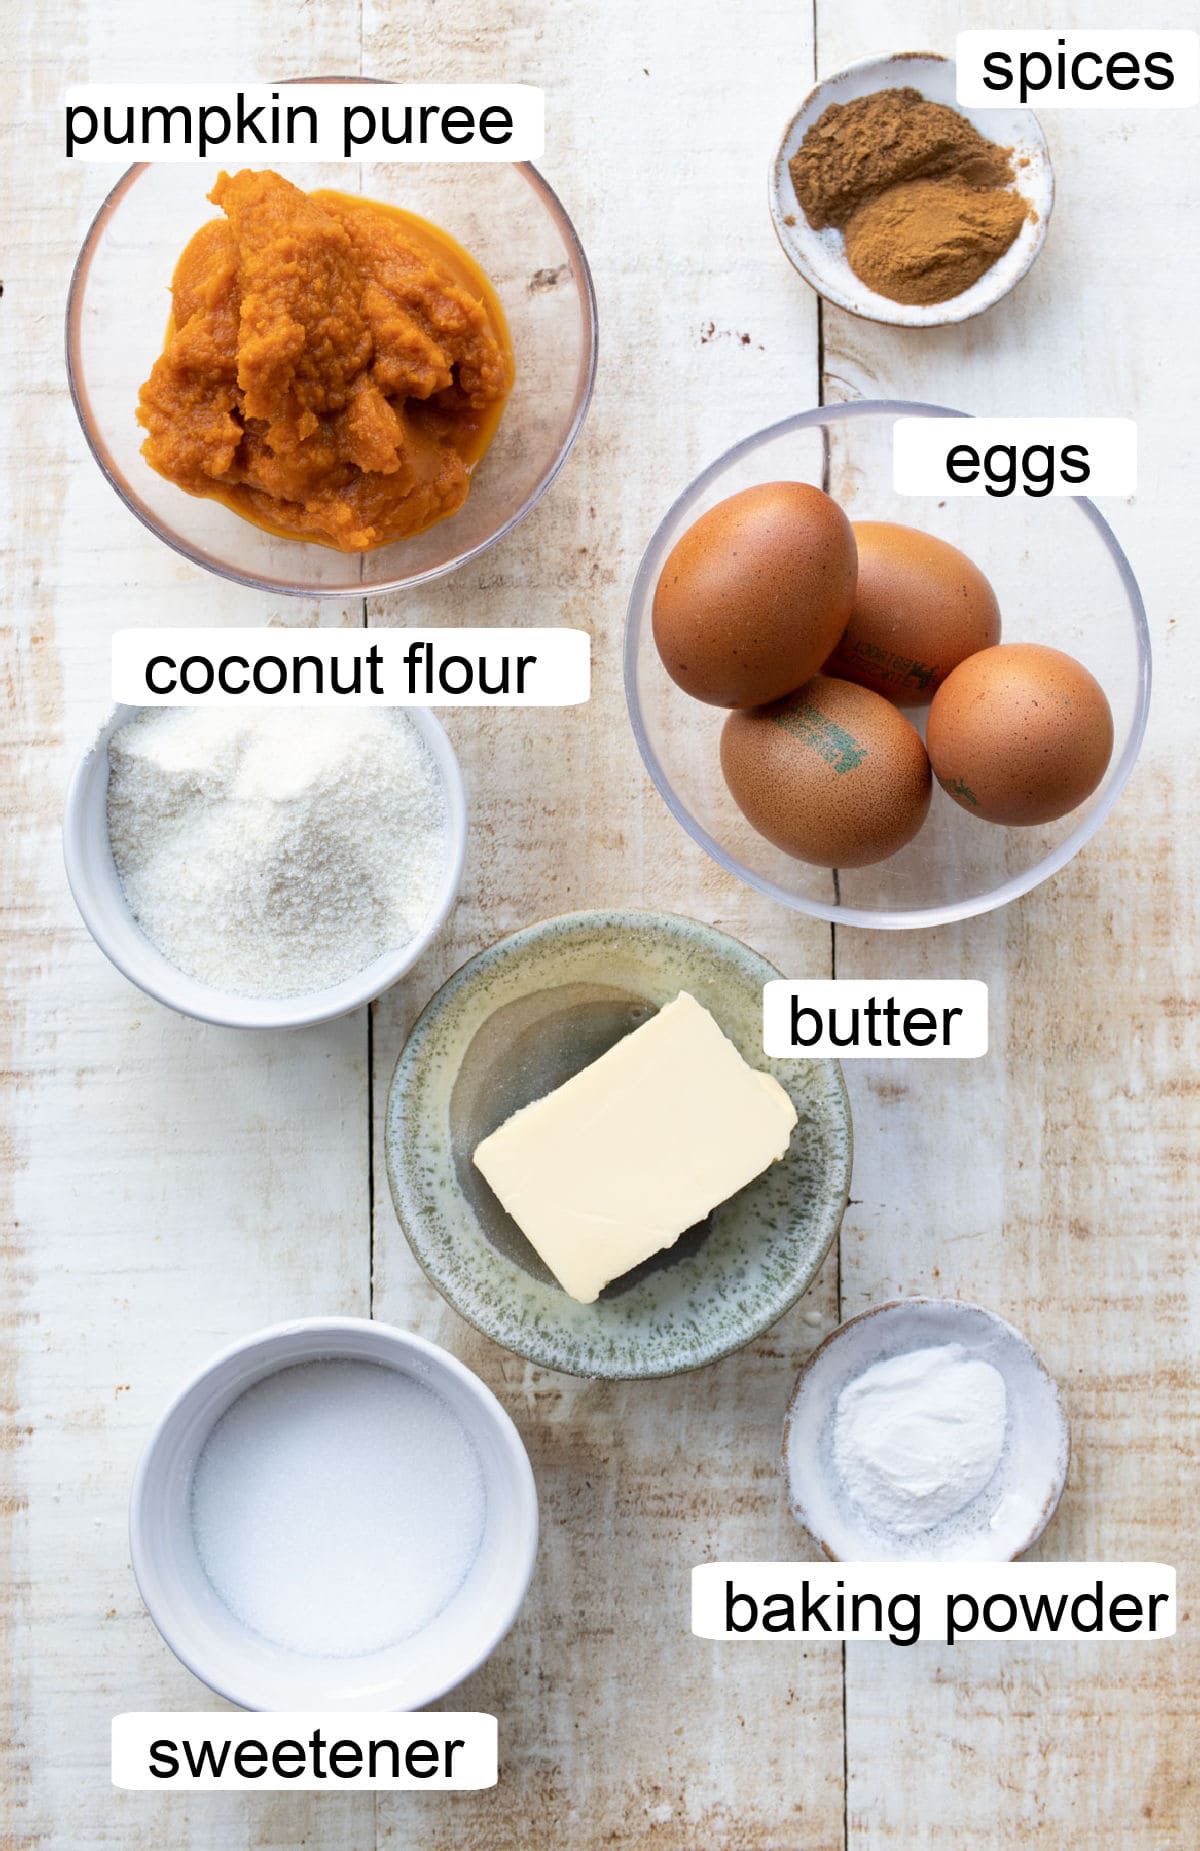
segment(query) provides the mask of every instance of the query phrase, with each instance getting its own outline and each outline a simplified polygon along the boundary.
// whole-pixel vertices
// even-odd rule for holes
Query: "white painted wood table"
[[[775,246],[764,185],[775,136],[813,76],[875,49],[952,47],[959,26],[1000,23],[985,5],[730,6],[381,0],[163,8],[143,0],[13,2],[5,24],[4,457],[6,1101],[3,1345],[3,1844],[55,1851],[467,1847],[490,1851],[762,1851],[1027,1845],[1192,1850],[1199,1843],[1197,1594],[1196,1008],[1197,722],[1196,113],[1047,113],[1060,200],[1045,252],[1025,286],[981,322],[916,336],[819,309]],[[575,220],[596,269],[603,357],[592,415],[569,466],[533,517],[474,568],[418,596],[369,606],[369,622],[570,620],[594,635],[595,695],[588,709],[452,716],[474,812],[463,899],[436,951],[373,1011],[309,1033],[237,1036],[187,1022],[146,1001],[104,962],[73,913],[57,838],[66,776],[107,702],[110,631],[129,621],[361,622],[360,608],[300,608],[239,592],[184,565],[122,510],[89,458],[66,397],[61,320],[71,263],[112,171],[61,160],[58,102],[68,80],[252,78],[358,71],[371,75],[527,79],[547,88],[547,173]],[[953,403],[978,412],[1129,414],[1141,425],[1141,493],[1109,513],[1141,577],[1153,624],[1159,681],[1146,752],[1113,820],[1064,874],[1007,911],[952,929],[890,937],[802,921],[727,879],[682,836],[644,776],[626,721],[618,667],[623,604],[644,539],[681,485],[734,438],[818,399],[884,394]],[[993,1050],[984,1062],[852,1067],[857,1172],[840,1246],[804,1303],[751,1349],[693,1377],[649,1385],[590,1385],[531,1368],[474,1335],[425,1283],[396,1224],[378,1160],[384,1090],[411,1019],[444,976],[486,941],[535,918],[589,904],[675,907],[742,935],[792,974],[981,976],[993,986]],[[227,1339],[288,1315],[371,1311],[445,1342],[496,1388],[526,1436],[540,1487],[545,1530],[534,1588],[514,1633],[454,1700],[500,1716],[501,1785],[479,1796],[169,1798],[111,1790],[107,1723],[117,1709],[202,1705],[208,1696],[168,1653],[140,1605],[129,1568],[124,1519],[132,1466],[152,1422],[181,1379]],[[1069,1487],[1043,1555],[1176,1562],[1184,1623],[1169,1645],[797,1648],[709,1646],[688,1634],[688,1569],[705,1556],[772,1558],[797,1551],[774,1458],[794,1368],[836,1318],[889,1294],[931,1289],[986,1301],[1029,1333],[1064,1386],[1077,1444]],[[1127,7],[1060,7],[1057,26],[1129,24]],[[1039,8],[1018,0],[1001,23],[1045,24]],[[1174,0],[1155,23],[1196,24]]]

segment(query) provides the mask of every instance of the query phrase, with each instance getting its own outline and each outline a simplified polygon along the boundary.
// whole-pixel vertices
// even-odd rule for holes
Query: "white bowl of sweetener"
[[[1069,1429],[1058,1388],[1023,1335],[986,1308],[950,1299],[910,1298],[879,1305],[839,1326],[814,1352],[798,1377],[784,1425],[783,1456],[792,1511],[829,1558],[838,1561],[946,1560],[1007,1561],[1026,1551],[1039,1537],[1057,1507],[1069,1464]]]
[[[440,929],[453,906],[462,876],[467,826],[462,774],[445,731],[428,709],[253,709],[122,706],[114,711],[75,771],[66,802],[63,839],[67,878],[83,920],[109,961],[147,994],[188,1016],[229,1027],[299,1027],[340,1016],[371,1001],[410,969]]]
[[[130,1558],[149,1615],[176,1656],[216,1693],[247,1709],[421,1709],[455,1687],[490,1655],[514,1621],[531,1579],[537,1543],[537,1496],[528,1457],[513,1422],[484,1383],[449,1353],[413,1334],[369,1320],[330,1318],[298,1321],[251,1335],[211,1361],[176,1397],[152,1433],[136,1474],[130,1509]]]

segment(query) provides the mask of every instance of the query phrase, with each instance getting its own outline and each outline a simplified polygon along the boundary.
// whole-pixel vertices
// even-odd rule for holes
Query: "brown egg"
[[[909,842],[923,824],[932,794],[929,762],[917,731],[892,703],[855,683],[819,675],[784,700],[756,710],[731,714],[722,729],[721,762],[727,785],[742,812],[757,831],[793,857],[819,866],[858,867],[887,858]]]
[[[1080,805],[1100,784],[1112,754],[1113,726],[1109,703],[1099,683],[1076,659],[1055,649],[1035,644],[1005,644],[974,654],[953,671],[935,696],[928,719],[927,742],[933,769],[941,785],[965,810],[993,823],[1020,826],[1054,821]]]
[[[884,522],[854,523],[858,560],[856,595],[848,626],[825,667],[829,674],[854,680],[904,706],[927,702],[951,671],[971,654],[999,643],[1001,631],[1000,609],[989,581],[965,554],[941,539],[901,525]]]
[[[776,482],[746,489],[714,506],[684,533],[667,558],[655,590],[652,613],[653,634],[667,673],[691,696],[711,704],[741,708],[768,702],[795,689],[820,669],[845,627],[853,600],[856,570],[853,531],[842,510],[817,488],[798,482]]]

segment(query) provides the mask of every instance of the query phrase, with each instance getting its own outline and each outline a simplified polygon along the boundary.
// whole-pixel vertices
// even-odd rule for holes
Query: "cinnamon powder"
[[[811,128],[788,165],[798,201],[814,229],[834,227],[844,231],[847,260],[860,279],[876,292],[909,305],[946,301],[971,287],[1015,241],[1030,208],[1013,186],[1011,151],[987,140],[957,110],[927,100],[913,87],[880,90],[842,105],[830,105]]]

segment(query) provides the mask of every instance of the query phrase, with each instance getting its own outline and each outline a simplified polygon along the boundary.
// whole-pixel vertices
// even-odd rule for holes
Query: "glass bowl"
[[[1024,894],[1064,866],[1104,822],[1132,770],[1147,722],[1151,669],[1149,633],[1142,598],[1126,557],[1097,507],[1083,497],[1008,500],[898,496],[892,488],[892,427],[899,416],[964,417],[945,407],[906,402],[862,401],[803,412],[744,439],[706,468],[673,504],[650,541],[632,588],[625,637],[625,686],[633,730],[648,771],[678,822],[724,869],[790,908],[838,923],[894,930],[937,925],[989,911]],[[1078,657],[1102,684],[1113,711],[1114,749],[1103,781],[1086,803],[1054,824],[1020,829],[994,826],[969,815],[936,786],[928,819],[915,840],[892,858],[864,868],[832,870],[811,866],[782,853],[754,831],[733,802],[720,773],[719,738],[726,711],[689,698],[666,674],[650,629],[653,593],[666,556],[686,528],[715,503],[748,486],[783,479],[823,487],[854,520],[886,520],[921,529],[960,547],[985,572],[997,592],[1003,619],[1002,640],[1045,643]],[[923,733],[927,708],[903,709]]]
[[[157,474],[139,453],[145,433],[135,418],[139,390],[163,346],[169,310],[168,289],[178,257],[197,228],[220,213],[207,199],[222,163],[142,163],[129,169],[99,209],[75,267],[67,308],[67,368],[72,397],[91,450],[121,499],[151,531],[198,565],[259,590],[314,597],[389,592],[452,572],[507,533],[536,505],[567,456],[587,412],[596,364],[596,311],[590,269],[570,221],[550,187],[530,164],[286,164],[285,176],[306,191],[322,187],[355,193],[409,210],[448,232],[474,257],[496,288],[512,337],[515,384],[494,439],[473,474],[470,492],[459,512],[409,539],[361,554],[345,554],[318,543],[277,538],[212,500],[191,496]]]

